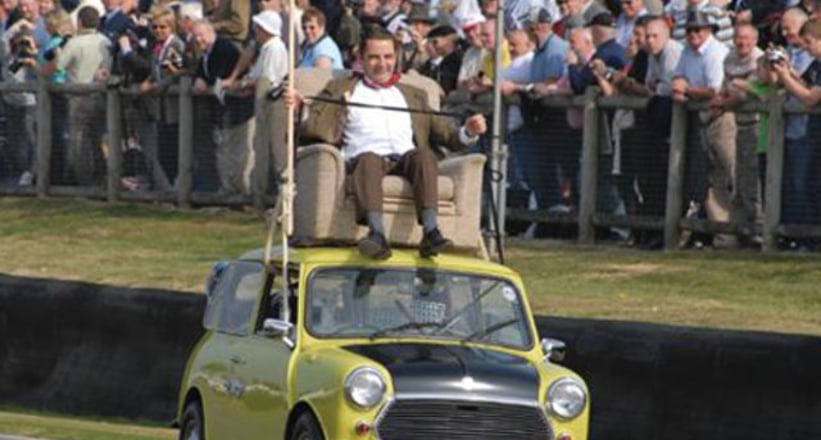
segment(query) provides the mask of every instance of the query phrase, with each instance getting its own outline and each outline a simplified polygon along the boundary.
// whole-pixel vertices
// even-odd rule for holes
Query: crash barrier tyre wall
[[[821,338],[789,335],[698,329],[639,323],[545,317],[536,317],[540,335],[564,340],[569,346],[564,364],[584,376],[592,393],[591,440],[650,439],[799,439],[821,439]],[[188,354],[201,334],[201,318],[205,303],[204,295],[145,289],[131,289],[84,283],[0,276],[0,404],[70,413],[168,421],[173,417],[181,377]]]
[[[131,289],[86,283],[0,276],[0,403],[35,409],[80,414],[122,417],[170,422],[174,414],[177,391],[187,356],[202,332],[201,320],[205,302],[205,296],[147,289]]]
[[[821,439],[821,338],[781,334],[701,329],[641,323],[578,319],[536,317],[540,334],[565,341],[568,348],[564,364],[578,372],[588,383],[592,397],[591,439],[595,440],[662,439],[666,440],[703,439],[741,440],[762,439]]]

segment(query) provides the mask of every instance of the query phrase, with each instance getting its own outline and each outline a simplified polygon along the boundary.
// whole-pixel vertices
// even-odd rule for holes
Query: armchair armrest
[[[314,144],[297,149],[295,168],[296,191],[294,213],[295,235],[316,236],[332,229],[335,213],[345,204],[345,165],[340,152],[336,147],[325,144]]]
[[[439,169],[440,175],[450,177],[453,181],[455,190],[454,199],[455,204],[458,215],[470,214],[478,220],[482,190],[483,176],[483,169],[487,158],[482,154],[473,153],[469,154],[450,157],[439,162]]]

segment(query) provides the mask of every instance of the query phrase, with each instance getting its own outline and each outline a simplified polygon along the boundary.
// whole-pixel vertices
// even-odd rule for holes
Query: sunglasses
[[[168,26],[164,24],[155,24],[151,26],[153,30],[154,29],[164,29],[168,28]]]

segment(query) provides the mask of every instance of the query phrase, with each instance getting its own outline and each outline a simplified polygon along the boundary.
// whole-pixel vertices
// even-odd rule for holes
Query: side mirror
[[[280,338],[291,348],[293,348],[295,344],[291,337],[291,335],[294,325],[288,322],[273,318],[267,318],[263,321],[262,332],[263,336],[271,338]]]
[[[547,362],[561,362],[564,360],[566,352],[566,344],[560,340],[550,338],[546,338],[541,341],[542,348],[545,354],[544,360]]]

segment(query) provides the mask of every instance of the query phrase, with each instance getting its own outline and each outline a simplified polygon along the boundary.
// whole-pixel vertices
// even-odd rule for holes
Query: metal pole
[[[490,160],[491,176],[499,176],[495,182],[491,181],[492,192],[498,221],[496,226],[490,221],[490,229],[494,236],[499,236],[498,244],[502,247],[505,228],[505,214],[507,177],[506,173],[507,153],[506,146],[502,141],[502,125],[506,115],[503,111],[501,91],[501,81],[500,77],[501,69],[504,32],[504,6],[505,0],[498,0],[495,26],[496,42],[494,56],[493,91],[493,107],[491,141],[491,155]],[[489,240],[488,249],[491,254],[498,253],[495,240]]]

